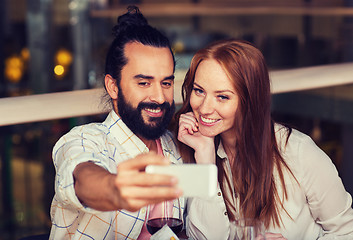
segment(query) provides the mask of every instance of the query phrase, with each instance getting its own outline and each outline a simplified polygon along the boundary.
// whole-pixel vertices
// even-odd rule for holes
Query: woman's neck
[[[235,141],[235,136],[230,138],[229,137],[225,137],[221,136],[221,141],[224,149],[227,155],[230,162],[232,163],[234,161],[236,153],[235,145],[236,139]]]

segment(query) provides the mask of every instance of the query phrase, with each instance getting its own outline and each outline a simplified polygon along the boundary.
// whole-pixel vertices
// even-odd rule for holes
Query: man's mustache
[[[138,107],[139,111],[140,111],[145,108],[153,109],[157,109],[160,108],[161,110],[165,110],[170,109],[171,105],[167,102],[165,102],[162,104],[152,103],[142,102],[138,104]]]

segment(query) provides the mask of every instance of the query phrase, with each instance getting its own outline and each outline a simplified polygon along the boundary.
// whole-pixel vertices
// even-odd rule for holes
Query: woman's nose
[[[213,112],[214,110],[214,104],[211,98],[210,98],[206,96],[203,100],[201,104],[199,109],[201,114],[209,114]]]

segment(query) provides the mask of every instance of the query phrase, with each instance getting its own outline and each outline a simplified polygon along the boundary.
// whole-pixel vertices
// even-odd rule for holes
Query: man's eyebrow
[[[137,74],[139,75],[135,75],[134,78],[137,79],[145,79],[150,80],[155,78],[152,76],[141,74]],[[166,77],[162,80],[174,80],[175,76],[174,75],[171,75]]]
[[[174,80],[175,78],[174,74],[169,76],[168,76],[163,79],[165,80]]]
[[[154,77],[146,75],[140,74],[136,75],[133,77],[136,79],[154,79]]]

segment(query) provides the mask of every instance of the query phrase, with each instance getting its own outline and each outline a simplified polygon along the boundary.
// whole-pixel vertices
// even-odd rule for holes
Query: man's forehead
[[[145,45],[139,42],[130,42],[126,44],[124,48],[124,54],[127,59],[138,57],[140,55],[144,54],[149,55],[147,54],[152,55],[157,53],[159,54],[162,52],[168,53],[168,56],[169,54],[172,58],[172,54],[169,48],[167,47],[157,47],[150,45]]]
[[[174,74],[174,60],[169,48],[167,47],[156,47],[142,44],[137,42],[127,43],[124,50],[125,56],[127,60],[127,64],[123,67],[123,71],[129,71],[131,74],[136,75],[140,74],[148,76],[154,76],[156,75],[160,77],[168,77]]]

